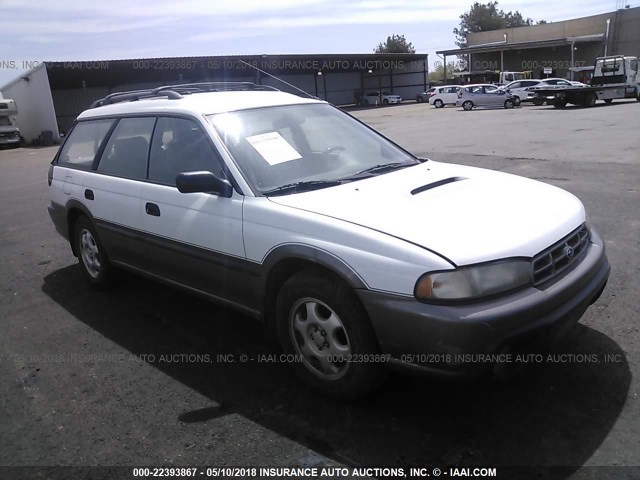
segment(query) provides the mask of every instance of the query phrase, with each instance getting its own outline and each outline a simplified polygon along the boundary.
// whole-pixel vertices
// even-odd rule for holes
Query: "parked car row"
[[[420,94],[415,98],[418,103],[427,102],[437,108],[442,108],[447,105],[462,106],[464,110],[470,110],[479,106],[513,108],[524,102],[531,102],[536,105],[543,105],[547,99],[538,97],[532,87],[545,87],[586,86],[584,83],[558,78],[547,78],[542,80],[538,79],[532,79],[518,80],[502,86],[498,86],[491,84],[478,84],[459,86],[443,86],[433,87]]]
[[[379,105],[398,104],[402,102],[402,97],[385,91],[373,91],[375,92],[370,92],[364,95],[361,100],[363,105]]]

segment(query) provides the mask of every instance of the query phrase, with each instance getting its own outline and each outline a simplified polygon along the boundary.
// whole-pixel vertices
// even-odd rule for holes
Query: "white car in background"
[[[430,104],[437,108],[441,108],[448,104],[455,105],[457,101],[460,88],[459,86],[443,86],[439,87],[435,87],[433,92],[428,100]]]
[[[524,80],[519,80],[512,82],[499,88],[502,90],[509,91],[516,99],[516,104],[523,102],[532,102],[536,96],[535,92],[528,90],[530,87],[543,86],[544,84],[542,80],[533,80],[528,79]]]
[[[376,92],[371,92],[364,95],[363,100],[363,105],[375,105],[380,104],[384,105],[393,104],[398,104],[402,102],[402,97],[385,91],[381,92],[375,91]]]

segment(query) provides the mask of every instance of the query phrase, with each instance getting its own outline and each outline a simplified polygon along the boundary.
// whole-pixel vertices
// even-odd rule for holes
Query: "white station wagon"
[[[127,269],[197,293],[259,319],[279,341],[302,380],[333,398],[353,399],[374,389],[390,365],[460,377],[495,371],[495,364],[461,362],[463,355],[515,351],[532,340],[550,343],[567,331],[602,293],[610,271],[602,239],[586,221],[582,203],[568,192],[543,183],[503,173],[418,158],[354,118],[326,102],[295,96],[257,85],[211,83],[161,87],[153,90],[111,94],[80,115],[49,169],[50,194],[49,213],[58,232],[67,238],[87,280],[97,287],[109,286],[115,268]]]

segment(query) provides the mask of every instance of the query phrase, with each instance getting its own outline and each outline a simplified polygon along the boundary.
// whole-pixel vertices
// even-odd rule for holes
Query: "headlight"
[[[512,259],[466,267],[462,267],[456,270],[427,273],[420,277],[416,284],[414,292],[415,297],[420,300],[444,301],[467,300],[480,298],[505,292],[516,289],[531,283],[531,261],[524,259]]]

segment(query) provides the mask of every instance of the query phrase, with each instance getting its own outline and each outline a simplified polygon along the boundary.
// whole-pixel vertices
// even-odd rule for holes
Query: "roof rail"
[[[169,99],[179,99],[186,95],[197,93],[227,91],[248,91],[252,90],[261,91],[279,91],[277,88],[265,85],[259,85],[249,82],[203,82],[174,85],[162,86],[152,89],[113,93],[92,103],[90,108],[95,108],[101,106],[117,103],[145,99],[165,97]]]

